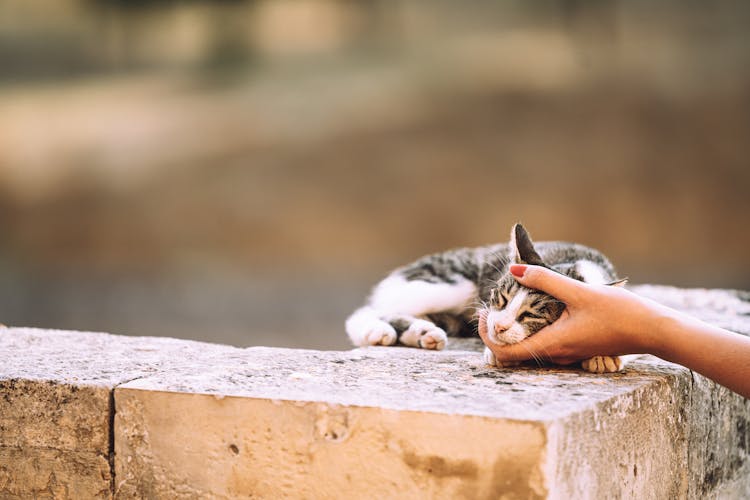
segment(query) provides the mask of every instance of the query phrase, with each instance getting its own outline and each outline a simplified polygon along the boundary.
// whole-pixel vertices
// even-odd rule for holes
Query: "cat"
[[[499,344],[517,343],[558,319],[566,305],[546,293],[521,286],[508,272],[511,263],[541,265],[578,280],[590,283],[623,286],[626,280],[619,280],[610,261],[599,251],[579,244],[560,242],[545,242],[533,243],[527,230],[519,223],[512,227],[510,242],[475,248],[462,248],[426,256],[410,264],[395,270],[375,286],[366,304],[352,313],[346,321],[346,332],[356,346],[384,345],[399,345],[439,350],[444,348],[449,336],[477,336],[477,315],[486,314],[490,340]],[[627,357],[609,356],[596,356],[582,362],[582,369],[597,373],[620,371],[624,365]],[[489,349],[485,348],[484,359],[487,364],[498,367],[514,366],[518,363],[499,362]]]

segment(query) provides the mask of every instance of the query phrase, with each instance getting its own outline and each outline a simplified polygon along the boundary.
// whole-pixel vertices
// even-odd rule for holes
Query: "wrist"
[[[656,311],[650,326],[645,326],[647,333],[643,348],[646,352],[666,360],[671,361],[674,350],[675,341],[674,337],[675,333],[682,330],[680,317],[672,310],[662,306]]]

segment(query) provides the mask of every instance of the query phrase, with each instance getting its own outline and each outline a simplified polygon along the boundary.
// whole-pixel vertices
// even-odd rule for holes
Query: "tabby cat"
[[[490,341],[500,344],[517,343],[555,321],[565,309],[565,304],[546,293],[521,286],[508,272],[511,263],[541,265],[578,280],[599,284],[622,285],[626,281],[617,279],[613,266],[605,256],[596,250],[577,244],[561,242],[541,242],[534,244],[524,226],[517,224],[512,227],[511,242],[476,248],[463,248],[426,256],[413,263],[397,269],[376,285],[365,305],[354,312],[346,321],[346,330],[352,342],[358,346],[381,345],[399,345],[439,350],[445,347],[448,336],[476,336],[478,313],[486,314]],[[585,370],[597,373],[619,371],[624,363],[621,357],[598,356],[581,362]],[[489,365],[500,367],[513,365],[498,362],[490,350],[485,347],[484,358]]]

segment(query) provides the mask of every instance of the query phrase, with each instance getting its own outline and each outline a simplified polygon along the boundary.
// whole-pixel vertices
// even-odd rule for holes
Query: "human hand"
[[[597,356],[607,355],[612,356],[627,354],[651,352],[658,355],[658,340],[655,326],[660,319],[671,315],[670,310],[654,302],[636,295],[620,287],[584,283],[539,266],[512,265],[511,272],[520,284],[546,292],[565,303],[566,309],[558,320],[519,343],[506,345],[495,344],[487,337],[486,312],[479,317],[479,335],[500,362],[524,361],[535,358],[547,360],[563,365]]]

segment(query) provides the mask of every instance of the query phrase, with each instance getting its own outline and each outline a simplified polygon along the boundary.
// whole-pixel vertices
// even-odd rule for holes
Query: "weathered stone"
[[[83,385],[79,386],[51,381],[33,381],[21,379],[0,380],[0,446],[23,448],[37,447],[71,451],[87,451],[107,456],[109,451],[110,390],[105,387]]]
[[[651,381],[587,409],[570,414],[555,421],[550,428],[553,486],[550,490],[550,498],[689,498],[689,491],[686,467],[688,463],[687,436],[691,430],[686,426],[685,414],[688,410],[690,396],[689,377],[684,369],[649,357],[645,357],[628,368],[642,376],[649,374]]]
[[[620,496],[639,498],[701,498],[692,492],[688,471],[702,469],[706,462],[698,455],[689,470],[691,427],[704,424],[689,420],[691,380],[689,370],[648,357],[633,364],[625,373],[600,376],[571,369],[525,368],[503,371],[485,368],[476,353],[462,351],[427,352],[404,348],[366,348],[343,353],[252,348],[213,366],[196,367],[198,371],[159,374],[124,384],[116,389],[116,472],[120,496],[144,495],[158,498],[255,494],[262,496],[323,496],[350,491],[353,484],[366,486],[367,493],[375,496],[480,497],[504,494],[511,498],[563,498]],[[441,463],[451,469],[476,471],[459,478],[436,471]],[[749,408],[743,403],[727,421],[735,421]],[[715,445],[727,447],[729,436],[715,436]],[[745,461],[738,453],[730,451],[721,459]],[[192,463],[187,482],[186,469],[171,465]]]
[[[735,290],[707,289],[683,289],[674,287],[657,285],[637,285],[628,288],[632,291],[670,307],[688,313],[702,320],[726,329],[750,336],[750,292]]]
[[[317,403],[162,392],[127,389],[118,394],[116,478],[118,498],[187,498],[256,496],[262,498],[326,498],[362,495],[382,497],[491,497],[495,491],[518,492],[533,498],[543,497],[545,490],[542,466],[545,441],[543,426],[536,422],[498,421],[480,417],[457,417],[450,415]]]
[[[750,498],[750,403],[727,389],[697,374],[693,374],[691,381],[690,411],[686,413],[687,427],[690,431],[688,445],[690,467],[688,480],[691,487],[691,498],[706,498],[712,496],[720,498]]]
[[[559,498],[740,498],[750,496],[750,402],[685,369],[647,356],[633,363],[622,374],[594,375],[572,368],[537,367],[497,370],[483,366],[476,339],[455,340],[448,352],[379,347],[340,352],[233,347],[169,339],[9,328],[0,332],[0,497],[76,498],[107,497],[183,498],[380,496],[384,497]],[[686,290],[643,285],[633,290],[735,331],[750,333],[750,304],[741,292]]]
[[[104,457],[96,453],[27,447],[19,448],[0,447],[0,498],[6,499],[19,498],[50,498],[72,500],[95,498],[112,498],[111,470],[109,461]]]
[[[56,331],[21,328],[1,328],[0,333],[0,465],[0,498],[19,497],[90,498],[102,491],[111,496],[111,478],[113,447],[111,440],[113,411],[112,389],[118,384],[182,363],[190,363],[193,358],[216,356],[231,347],[166,339],[143,339],[95,333]]]
[[[196,359],[205,359],[222,355],[226,352],[235,352],[235,348],[223,345],[156,337],[138,337],[122,336],[100,333],[22,328],[0,328],[0,351],[3,361],[0,367],[0,380],[18,379],[55,382],[79,386],[91,386],[112,387],[123,382],[178,366],[189,365]]]

